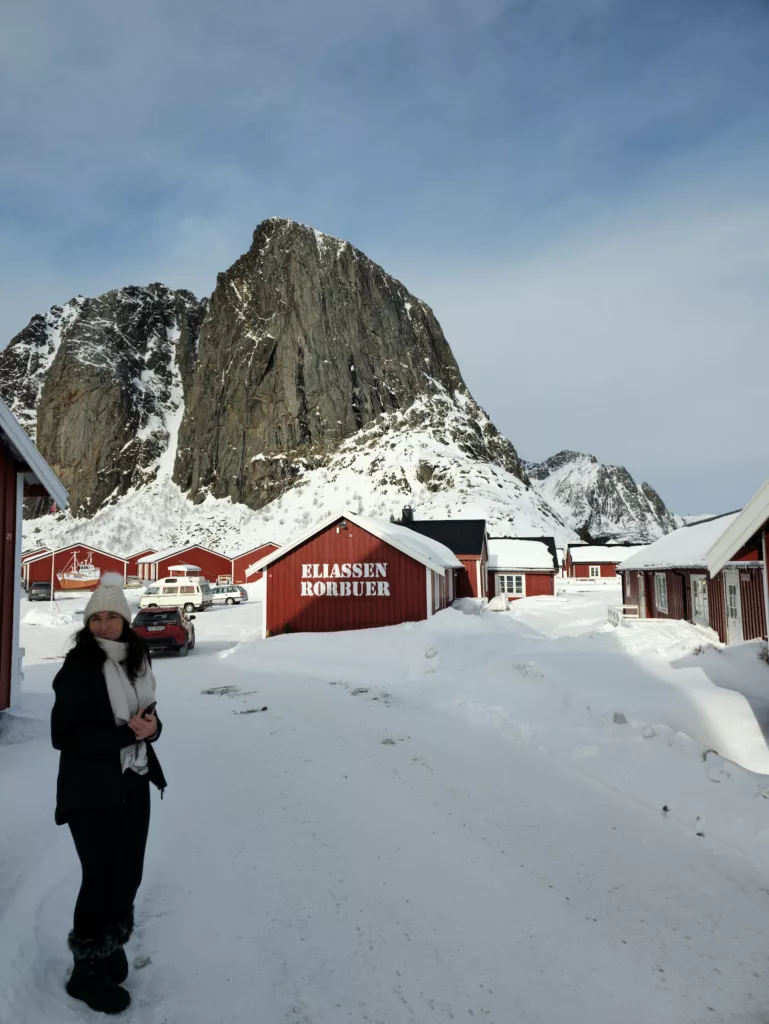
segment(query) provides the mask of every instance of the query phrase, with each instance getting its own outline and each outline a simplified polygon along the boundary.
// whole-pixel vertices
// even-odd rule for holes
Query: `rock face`
[[[594,539],[603,538],[642,542],[652,541],[682,525],[678,517],[669,511],[656,491],[647,483],[637,484],[625,468],[599,463],[595,456],[571,451],[562,451],[541,463],[525,463],[525,468],[534,487],[546,502],[575,530]]]
[[[194,374],[198,336],[206,305],[187,291],[173,291],[158,283],[144,288],[126,287],[93,299],[79,297],[34,319],[0,354],[0,392],[69,491],[71,510],[84,516],[156,476],[162,457],[175,454],[175,432],[182,414],[185,390]]]
[[[445,431],[446,414],[457,413],[450,441],[479,461],[497,463],[521,479],[524,475],[515,449],[496,430],[469,396],[453,354],[431,309],[352,245],[293,222],[273,218],[256,228],[251,249],[219,278],[200,337],[197,371],[191,387],[180,432],[174,480],[198,502],[208,494],[260,508],[284,492],[303,471],[325,465],[340,444],[383,416],[391,428],[413,416],[413,406],[419,401],[418,426],[429,426],[433,417]]]

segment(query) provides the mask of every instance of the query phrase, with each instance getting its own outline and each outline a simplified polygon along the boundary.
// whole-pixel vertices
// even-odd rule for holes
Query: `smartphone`
[[[154,714],[157,706],[157,702],[155,701],[150,704],[147,708],[145,708],[142,714],[142,718],[146,718],[149,714],[150,715]]]

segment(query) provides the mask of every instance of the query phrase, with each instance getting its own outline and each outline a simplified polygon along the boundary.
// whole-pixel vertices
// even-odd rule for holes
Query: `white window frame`
[[[497,595],[503,595],[507,597],[526,597],[526,579],[525,574],[517,573],[498,573],[496,579]],[[512,589],[508,589],[508,580],[513,580]],[[518,589],[518,583],[515,581],[520,581],[520,589]]]
[[[600,565],[589,565],[589,579],[601,578],[601,569]]]
[[[668,590],[667,585],[667,578],[665,573],[655,573],[655,606],[658,611],[668,614],[669,612]]]

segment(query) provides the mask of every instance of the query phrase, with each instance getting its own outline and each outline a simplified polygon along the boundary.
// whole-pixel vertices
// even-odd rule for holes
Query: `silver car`
[[[212,599],[214,604],[224,604],[229,605],[240,604],[243,599],[239,587],[231,584],[227,584],[211,587],[211,593]]]

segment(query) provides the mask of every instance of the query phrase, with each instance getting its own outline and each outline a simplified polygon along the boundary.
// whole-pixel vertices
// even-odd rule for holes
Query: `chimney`
[[[407,506],[402,509],[402,523],[408,526],[414,522],[414,514],[413,509],[409,506]]]

